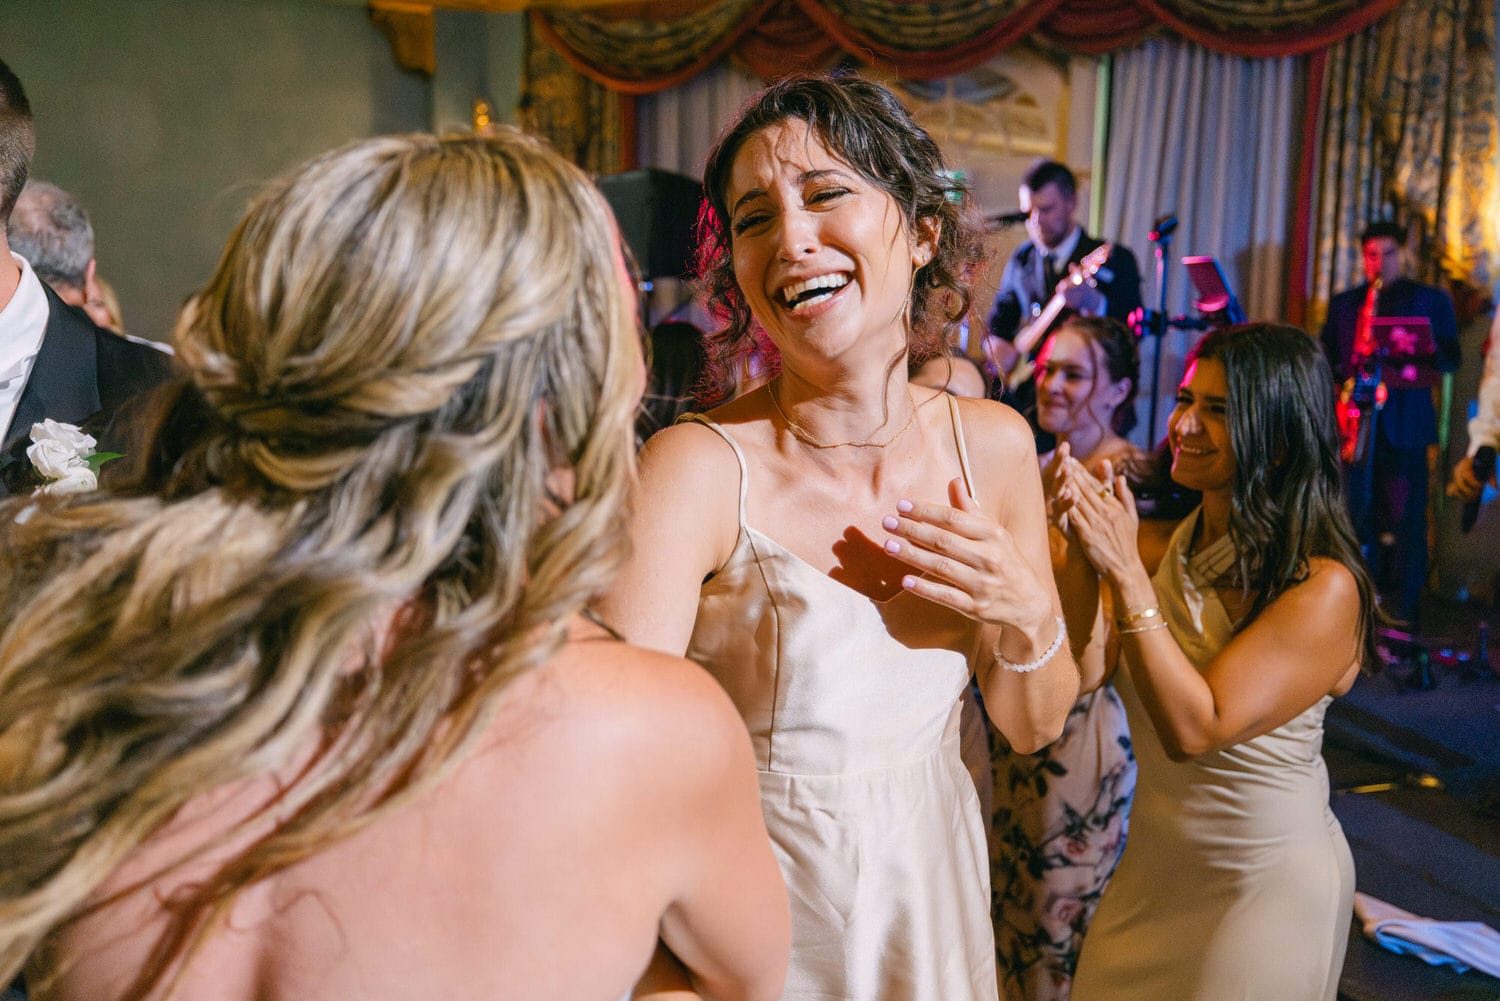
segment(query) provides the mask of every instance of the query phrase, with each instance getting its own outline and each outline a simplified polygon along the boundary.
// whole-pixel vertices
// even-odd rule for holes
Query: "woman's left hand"
[[[903,576],[902,586],[918,595],[951,608],[978,622],[1015,627],[1034,635],[1053,615],[1049,586],[1023,556],[1011,533],[969,496],[960,477],[948,483],[951,506],[905,501],[898,502],[898,515],[883,518],[883,527],[894,536],[885,543],[885,551],[923,573]]]
[[[1102,478],[1096,478],[1075,458],[1064,463],[1059,498],[1063,510],[1068,516],[1069,532],[1079,540],[1088,559],[1101,574],[1118,582],[1127,571],[1140,563],[1138,544],[1139,517],[1132,493],[1124,476],[1115,474],[1112,464],[1106,460],[1101,470]]]

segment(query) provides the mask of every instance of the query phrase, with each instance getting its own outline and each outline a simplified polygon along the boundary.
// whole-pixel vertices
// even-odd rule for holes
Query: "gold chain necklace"
[[[907,431],[914,421],[918,409],[908,389],[908,400],[911,406],[910,412],[904,424],[883,442],[868,440],[852,440],[833,443],[825,443],[820,441],[804,428],[786,415],[777,398],[778,383],[773,383],[768,388],[768,394],[775,411],[791,432],[798,440],[811,447],[818,449],[830,449],[848,446],[860,448],[873,448],[884,449]]]

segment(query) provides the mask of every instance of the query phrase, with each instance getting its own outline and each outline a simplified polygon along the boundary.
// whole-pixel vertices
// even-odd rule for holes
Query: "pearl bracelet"
[[[1066,625],[1062,616],[1056,616],[1057,636],[1042,654],[1030,662],[1019,664],[1010,661],[1002,655],[999,648],[1000,640],[1004,635],[997,636],[992,653],[997,664],[1004,669],[1016,673],[1029,673],[1041,668],[1053,658],[1061,647],[1066,635]]]

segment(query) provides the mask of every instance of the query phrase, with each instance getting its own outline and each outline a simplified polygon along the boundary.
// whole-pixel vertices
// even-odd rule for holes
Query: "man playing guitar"
[[[1003,398],[1032,419],[1036,393],[1028,375],[1031,356],[1054,322],[1070,312],[1107,315],[1123,321],[1141,304],[1139,267],[1133,254],[1122,245],[1107,245],[1087,234],[1074,219],[1077,206],[1077,181],[1069,167],[1051,160],[1039,163],[1027,173],[1019,190],[1020,206],[1027,213],[1026,228],[1030,239],[1017,248],[1007,263],[987,319],[988,335],[983,342],[986,355],[1007,386]],[[1038,446],[1050,448],[1050,442],[1043,441],[1039,431]]]

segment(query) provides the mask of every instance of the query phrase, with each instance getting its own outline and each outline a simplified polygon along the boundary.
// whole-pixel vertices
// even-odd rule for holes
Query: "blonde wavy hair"
[[[42,503],[17,524],[17,501],[0,511],[0,860],[0,985],[55,931],[83,914],[112,872],[189,800],[242,779],[292,770],[296,777],[274,803],[277,818],[172,909],[172,927],[131,989],[133,997],[161,987],[243,888],[322,849],[441,776],[483,730],[511,681],[556,653],[572,618],[603,590],[619,563],[619,524],[632,471],[631,428],[641,373],[630,294],[619,276],[616,230],[603,200],[580,171],[520,132],[486,138],[409,136],[362,141],[305,163],[258,196],[232,237],[211,282],[184,307],[174,337],[191,382],[148,449],[159,471],[140,489]]]

